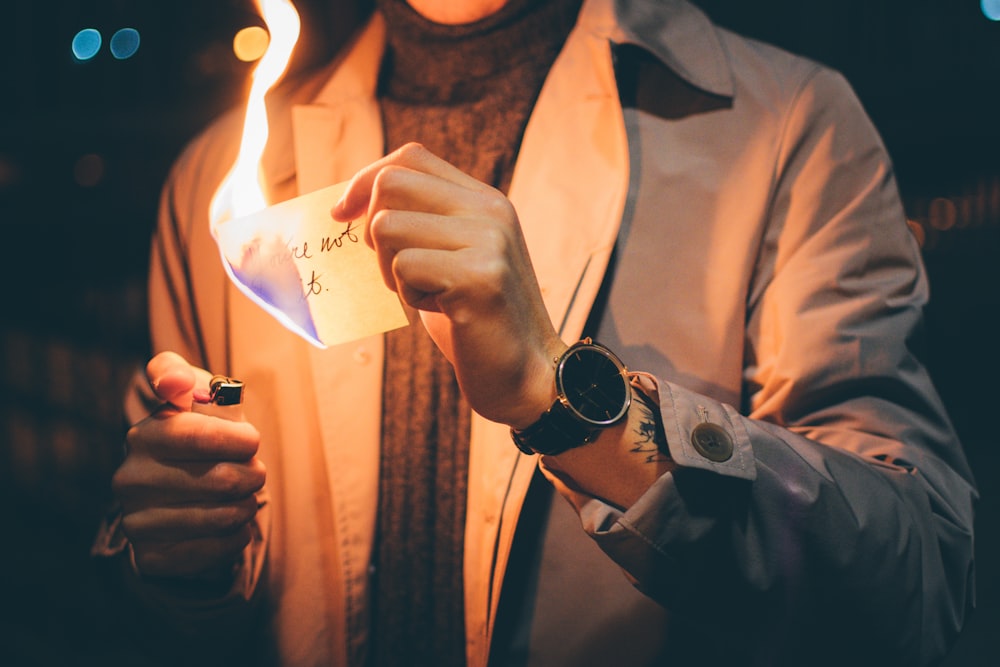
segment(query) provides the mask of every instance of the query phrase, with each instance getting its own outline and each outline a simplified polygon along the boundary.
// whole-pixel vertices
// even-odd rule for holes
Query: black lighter
[[[235,421],[243,421],[243,411],[242,406],[245,384],[241,381],[220,375],[214,375],[210,381],[209,386],[210,391],[207,395],[203,392],[196,392],[192,405],[192,411]]]

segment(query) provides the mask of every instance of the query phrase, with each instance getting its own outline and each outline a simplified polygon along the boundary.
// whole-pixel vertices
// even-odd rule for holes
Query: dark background
[[[3,536],[0,546],[0,665],[26,665],[109,664],[135,664],[127,654],[116,652],[108,606],[86,553],[99,517],[109,500],[108,480],[122,450],[120,397],[126,378],[146,357],[144,275],[160,185],[183,143],[222,110],[241,103],[252,66],[235,59],[230,44],[237,29],[260,22],[248,0],[177,0],[161,3],[118,0],[0,1],[0,243],[3,307],[0,321],[0,502]],[[719,23],[812,57],[842,70],[853,84],[892,153],[907,213],[923,247],[933,289],[927,316],[927,359],[976,471],[982,495],[978,518],[979,606],[946,666],[998,665],[1000,602],[998,587],[998,456],[991,420],[1000,407],[997,313],[1000,297],[1000,25],[983,17],[978,0],[842,0],[835,2],[702,0],[701,4]],[[327,56],[350,28],[356,11],[345,3],[298,0],[305,27],[294,67],[305,68]],[[73,34],[85,27],[98,28],[106,45],[92,62],[76,62],[69,49]],[[139,29],[143,43],[134,57],[118,62],[108,53],[107,38],[122,26]]]

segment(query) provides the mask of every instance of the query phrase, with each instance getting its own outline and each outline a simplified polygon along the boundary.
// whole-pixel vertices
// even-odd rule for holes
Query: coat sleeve
[[[226,373],[225,331],[225,288],[224,275],[208,227],[208,202],[225,172],[224,165],[232,159],[225,120],[189,146],[173,168],[162,193],[157,227],[152,244],[148,282],[149,318],[153,352],[175,351],[195,366]],[[128,639],[143,651],[151,651],[165,663],[216,664],[233,660],[254,645],[250,640],[265,556],[268,511],[266,491],[258,492],[258,512],[253,529],[253,540],[234,569],[233,585],[227,590],[206,590],[200,586],[146,580],[137,572],[131,559],[129,545],[113,515],[102,528],[93,552],[107,561],[100,567],[121,578],[115,584],[123,596],[121,615],[132,631]],[[124,400],[127,423],[134,424],[146,417],[158,406],[141,371],[132,380]]]
[[[588,532],[645,592],[711,640],[741,655],[767,656],[767,664],[880,664],[923,665],[938,659],[953,642],[973,601],[973,513],[977,493],[958,440],[918,355],[918,336],[928,288],[919,250],[908,229],[885,148],[847,83],[836,73],[817,67],[787,110],[767,226],[747,306],[743,406],[730,406],[661,379],[656,390],[670,454],[680,467],[654,484],[635,505],[622,511],[584,494],[572,499]]]

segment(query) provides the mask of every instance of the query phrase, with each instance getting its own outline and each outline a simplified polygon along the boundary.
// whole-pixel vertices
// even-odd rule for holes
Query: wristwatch
[[[511,429],[512,440],[523,453],[553,455],[594,441],[602,430],[621,421],[626,417],[632,398],[629,374],[623,362],[608,348],[586,338],[569,347],[557,360],[555,380],[557,397],[553,404],[536,422],[521,430]]]

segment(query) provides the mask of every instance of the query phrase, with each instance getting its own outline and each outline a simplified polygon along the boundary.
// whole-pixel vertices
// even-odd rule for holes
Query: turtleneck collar
[[[479,99],[503,73],[529,62],[537,62],[559,48],[575,21],[582,0],[510,0],[497,12],[481,20],[466,24],[446,25],[435,23],[423,17],[403,0],[377,0],[377,6],[386,19],[388,39],[379,93],[405,103],[449,105]]]

